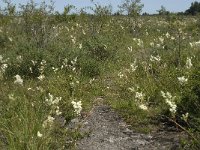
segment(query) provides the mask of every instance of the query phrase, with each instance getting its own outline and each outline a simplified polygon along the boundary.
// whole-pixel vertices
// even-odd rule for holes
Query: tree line
[[[184,12],[179,12],[176,14],[183,15],[196,15],[200,14],[200,2],[194,1],[196,2],[192,2],[190,7]],[[170,13],[170,11],[167,11],[165,7],[163,6],[162,5],[160,10],[157,10],[158,14],[161,15],[169,15]]]

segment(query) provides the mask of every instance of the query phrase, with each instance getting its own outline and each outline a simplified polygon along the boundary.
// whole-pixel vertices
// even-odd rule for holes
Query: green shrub
[[[111,57],[112,53],[107,47],[106,44],[105,45],[103,39],[99,38],[101,37],[94,37],[96,38],[92,38],[87,41],[84,43],[84,47],[87,52],[87,55],[88,53],[89,57],[94,58],[97,60],[102,61],[104,61]]]
[[[96,60],[92,59],[87,59],[83,62],[82,63],[81,65],[80,63],[81,67],[81,71],[82,75],[88,77],[93,78],[100,75],[100,71],[101,73],[99,64]]]

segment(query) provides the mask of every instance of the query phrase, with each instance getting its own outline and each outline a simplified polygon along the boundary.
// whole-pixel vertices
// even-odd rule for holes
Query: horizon
[[[200,2],[200,0],[151,0],[153,1],[145,0],[141,0],[141,4],[144,4],[144,6],[142,10],[142,13],[155,14],[159,13],[156,11],[158,10],[163,6],[165,7],[167,11],[174,12],[174,13],[179,12],[183,12],[188,9],[191,5],[191,3],[196,1],[199,2]],[[95,5],[91,3],[91,0],[75,0],[77,1],[71,0],[67,0],[69,1],[63,0],[54,0],[55,4],[54,2],[55,11],[62,12],[63,12],[64,8],[64,6],[70,5],[74,5],[79,11],[82,8],[89,6],[93,6]],[[124,1],[122,0],[94,0],[95,3],[99,3],[101,5],[107,5],[111,4],[111,5],[113,9],[113,13],[120,9],[117,7]],[[11,0],[11,3],[16,4],[17,8],[19,5],[20,4],[25,4],[31,0],[15,0],[13,1]],[[43,1],[41,0],[34,0],[35,3],[39,4]],[[4,6],[2,1],[0,1],[0,6]],[[46,1],[48,5],[50,2],[50,0],[44,0]]]

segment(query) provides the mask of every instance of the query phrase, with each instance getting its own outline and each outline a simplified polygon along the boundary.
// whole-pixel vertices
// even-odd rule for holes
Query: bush
[[[105,45],[103,39],[99,38],[101,37],[94,37],[96,38],[92,38],[84,43],[84,47],[87,52],[89,56],[89,57],[94,58],[99,61],[104,61],[109,58],[112,54],[107,47],[106,44]]]
[[[189,79],[189,81],[188,85],[184,88],[181,96],[181,100],[179,105],[178,106],[178,110],[179,116],[188,112],[189,114],[190,121],[189,122],[192,126],[200,131],[200,129],[199,125],[200,121],[198,117],[200,116],[200,66],[193,71]]]
[[[81,71],[82,75],[93,78],[100,75],[100,67],[97,61],[93,59],[86,59],[83,63],[82,61],[81,67]]]

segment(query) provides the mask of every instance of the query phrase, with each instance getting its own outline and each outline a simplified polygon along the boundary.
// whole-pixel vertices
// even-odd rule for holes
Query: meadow
[[[0,13],[0,149],[14,149],[18,150],[25,149],[31,150],[42,149],[73,149],[77,140],[83,137],[79,132],[79,128],[71,130],[67,126],[73,118],[86,116],[93,106],[96,98],[101,97],[105,103],[117,111],[136,132],[148,133],[164,126],[173,127],[189,135],[189,139],[182,142],[183,148],[199,149],[200,131],[200,43],[199,35],[200,31],[200,17],[194,16],[172,15],[142,16],[132,17],[117,15],[110,15],[109,7],[96,6],[93,10],[94,14],[90,15],[81,10],[79,14],[67,14],[72,7],[66,7],[63,13],[54,13],[53,6],[43,3],[36,5],[32,2],[22,5],[19,10],[15,10],[12,4],[8,4]]]

